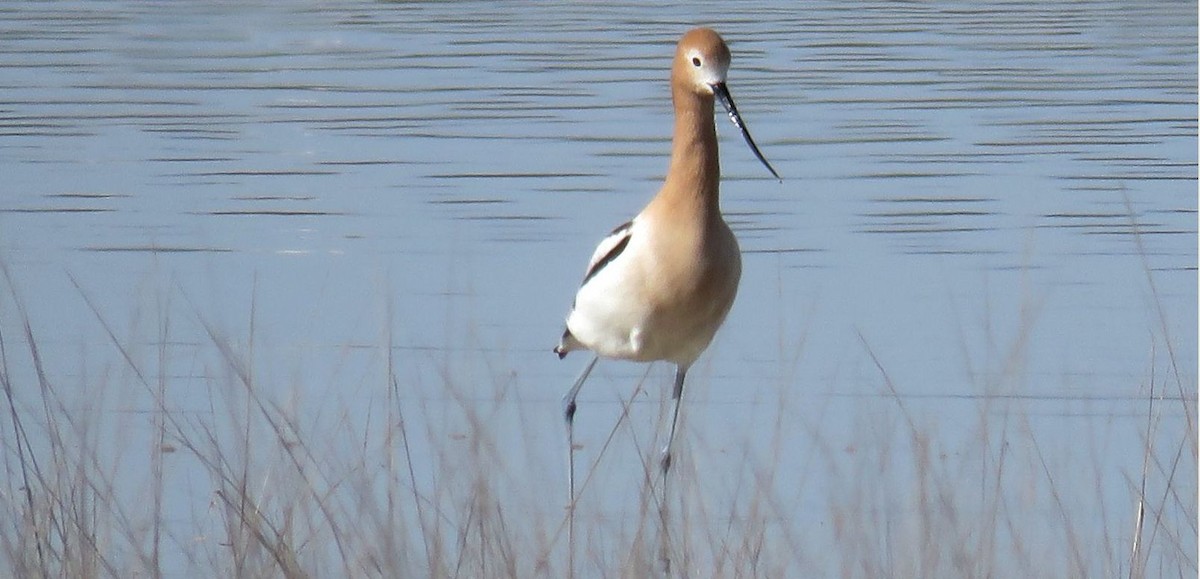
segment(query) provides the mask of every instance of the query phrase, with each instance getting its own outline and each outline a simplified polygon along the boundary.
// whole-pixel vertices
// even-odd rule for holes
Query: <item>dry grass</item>
[[[562,458],[536,450],[553,446],[525,425],[541,420],[518,395],[517,376],[503,359],[487,358],[481,376],[463,370],[451,354],[431,354],[423,371],[398,367],[389,335],[367,354],[372,371],[324,376],[267,376],[254,332],[238,340],[222,331],[177,290],[136,315],[126,338],[79,284],[75,285],[107,342],[103,352],[80,352],[79,372],[68,386],[57,371],[72,361],[43,357],[44,337],[5,267],[7,289],[0,327],[0,376],[5,408],[0,441],[5,480],[0,489],[0,576],[30,577],[230,576],[235,577],[566,577],[566,531],[558,480],[542,480]],[[586,455],[579,495],[594,497],[578,531],[580,576],[653,576],[663,541],[678,569],[713,577],[1186,577],[1197,573],[1195,382],[1153,343],[1141,392],[1145,401],[1135,466],[1116,459],[1128,490],[1115,496],[1103,479],[1115,466],[1110,452],[1131,442],[1109,440],[1103,418],[1087,423],[1070,445],[1045,437],[1023,391],[1029,332],[1021,330],[968,401],[968,435],[950,435],[939,415],[915,407],[889,375],[887,357],[861,335],[863,351],[874,367],[880,398],[862,402],[850,437],[829,433],[821,408],[806,408],[782,389],[742,442],[696,426],[673,473],[670,533],[664,536],[656,516],[657,454],[661,433],[634,427],[643,422],[642,383],[622,402],[607,437]],[[716,476],[706,457],[734,449],[739,467]],[[622,472],[630,492],[620,506],[600,494]],[[334,385],[368,400],[329,402]]]

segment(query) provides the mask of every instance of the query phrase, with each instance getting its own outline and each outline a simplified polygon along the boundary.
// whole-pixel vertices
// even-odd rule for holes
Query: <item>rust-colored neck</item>
[[[675,113],[675,124],[670,165],[661,196],[668,197],[675,203],[686,203],[713,215],[719,216],[719,168],[718,149],[714,117],[714,99],[712,95],[699,94],[691,87],[676,83],[673,87],[673,98]]]

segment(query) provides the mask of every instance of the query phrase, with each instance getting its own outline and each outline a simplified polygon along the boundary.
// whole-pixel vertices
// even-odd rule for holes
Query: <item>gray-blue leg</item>
[[[568,472],[568,577],[574,577],[575,563],[574,523],[575,501],[575,475],[574,453],[575,447],[573,431],[574,416],[577,409],[576,398],[582,386],[598,361],[598,356],[594,356],[584,368],[570,389],[564,397],[564,415],[567,432]]]
[[[671,453],[679,416],[684,383],[685,378],[688,367],[677,366],[672,394],[673,404],[672,420],[671,420],[667,443],[663,450],[661,462],[661,469],[665,481],[666,476],[669,471],[671,464]]]
[[[660,466],[662,475],[662,495],[660,505],[660,520],[662,527],[660,551],[660,559],[665,575],[670,576],[670,544],[668,508],[668,475],[672,460],[672,446],[676,431],[680,410],[684,382],[688,367],[684,366],[677,366],[672,394],[673,402],[672,417],[666,445],[663,450]]]

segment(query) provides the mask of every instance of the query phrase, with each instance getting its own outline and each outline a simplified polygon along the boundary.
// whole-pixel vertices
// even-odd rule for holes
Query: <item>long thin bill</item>
[[[724,82],[712,85],[714,93],[721,102],[727,112],[729,117],[733,123],[739,130],[752,151],[758,159],[771,173],[777,179],[781,181],[783,180],[766,159],[753,140],[745,124],[737,110],[733,100]]]

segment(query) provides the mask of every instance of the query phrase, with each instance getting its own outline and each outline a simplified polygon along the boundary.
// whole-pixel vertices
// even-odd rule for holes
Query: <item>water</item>
[[[343,408],[347,423],[370,422],[370,407],[385,398],[387,343],[401,393],[460,434],[462,406],[488,408],[494,434],[541,494],[560,491],[562,446],[558,399],[584,361],[550,354],[594,243],[648,201],[666,169],[671,112],[665,75],[676,37],[696,22],[721,30],[735,54],[729,85],[755,138],[785,182],[773,181],[722,118],[723,210],[742,243],[745,265],[739,298],[718,339],[692,372],[685,419],[691,472],[705,472],[714,503],[733,501],[748,464],[778,469],[785,520],[824,527],[862,449],[884,444],[911,417],[943,447],[970,449],[982,416],[1020,415],[1049,460],[1046,473],[1063,489],[1103,490],[1112,534],[1093,574],[1125,556],[1128,478],[1141,471],[1148,390],[1196,403],[1196,16],[1194,3],[1069,3],[807,3],[627,5],[444,3],[9,3],[0,7],[0,253],[36,335],[50,380],[66,389],[102,382],[101,408],[141,416],[154,407],[104,328],[104,322],[143,367],[170,375],[169,407],[204,415],[222,362],[212,335],[249,357],[261,384],[321,425],[323,406]],[[670,369],[655,366],[615,447],[605,453],[583,509],[623,513],[656,427]],[[644,370],[635,364],[606,363],[584,391],[580,413],[581,456],[593,461]],[[1165,402],[1157,437],[1177,446],[1188,426],[1178,400]],[[27,406],[36,400],[29,357],[10,354],[14,389]],[[22,336],[17,300],[0,301],[0,328],[11,352]],[[193,512],[210,497],[204,488],[169,492],[169,512]],[[790,409],[785,425],[762,428],[781,409]],[[1174,482],[1194,496],[1195,472]],[[877,498],[889,510],[904,502],[882,492]],[[1077,521],[1104,510],[1081,505]]]

